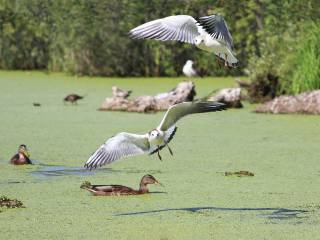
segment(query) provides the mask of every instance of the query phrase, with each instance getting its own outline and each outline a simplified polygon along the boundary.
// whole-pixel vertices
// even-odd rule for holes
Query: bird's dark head
[[[25,144],[21,144],[18,149],[18,152],[23,154],[24,156],[29,157],[30,157],[30,155]]]
[[[161,183],[156,180],[153,176],[148,174],[148,175],[143,176],[141,180],[141,184],[145,185],[150,184],[157,184],[162,185]]]

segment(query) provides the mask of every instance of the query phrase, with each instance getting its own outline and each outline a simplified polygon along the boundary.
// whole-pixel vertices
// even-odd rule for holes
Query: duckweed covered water
[[[106,96],[111,96],[111,86],[116,85],[122,88],[133,90],[133,96],[169,91],[182,79],[160,78],[79,78],[58,74],[18,72],[0,72],[0,109],[1,113],[0,136],[0,194],[21,200],[26,208],[20,209],[0,209],[0,239],[198,239],[316,239],[320,232],[320,164],[320,122],[317,116],[255,114],[250,112],[253,107],[247,104],[245,109],[189,116],[178,123],[178,131],[170,146],[175,154],[172,158],[166,148],[162,150],[163,162],[159,161],[156,156],[139,156],[121,160],[95,172],[88,172],[81,168],[89,155],[109,137],[120,131],[143,133],[155,127],[161,120],[163,113],[151,114],[142,114],[118,112],[100,112],[96,110]],[[87,180],[94,184],[120,184],[138,188],[141,176],[150,173],[166,186],[151,185],[149,191],[166,193],[124,197],[93,197],[86,191],[80,188],[81,183]],[[207,78],[195,80],[198,97],[204,96],[213,89],[233,85],[233,79]],[[28,146],[32,159],[41,164],[22,166],[12,166],[7,163],[22,142]],[[69,93],[76,93],[87,96],[75,106],[63,105],[62,98]],[[225,177],[223,172],[234,172],[244,170],[255,173],[253,177]],[[41,102],[41,107],[34,107],[33,102]]]

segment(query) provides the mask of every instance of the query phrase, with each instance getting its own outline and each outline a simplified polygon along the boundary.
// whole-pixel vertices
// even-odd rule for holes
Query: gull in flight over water
[[[178,120],[189,114],[211,112],[225,110],[225,104],[217,102],[203,101],[199,101],[197,102],[185,102],[173,105],[167,111],[158,127],[145,134],[141,135],[124,132],[119,133],[109,139],[93,153],[87,161],[84,166],[91,170],[106,164],[109,164],[121,158],[137,155],[146,154],[152,154],[157,153],[160,160],[162,160],[159,151],[166,146],[167,146],[171,155],[174,155],[168,144],[173,137],[177,129],[175,125]]]
[[[217,57],[218,62],[220,61],[224,61],[226,67],[237,67],[238,61],[233,51],[234,49],[232,37],[228,29],[228,27],[224,19],[221,15],[217,14],[215,15],[201,17],[196,20],[192,16],[186,15],[179,15],[171,16],[151,21],[143,24],[129,31],[130,36],[135,39],[153,39],[163,41],[173,40],[193,44],[197,47],[203,50],[214,53]]]

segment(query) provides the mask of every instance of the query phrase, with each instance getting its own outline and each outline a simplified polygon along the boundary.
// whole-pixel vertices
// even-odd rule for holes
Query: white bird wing
[[[146,135],[141,135],[122,132],[110,138],[92,154],[85,164],[84,166],[90,170],[112,162],[124,157],[143,154],[149,152],[150,145],[148,139]]]
[[[196,20],[192,16],[186,15],[177,15],[175,16],[171,16],[160,19],[154,20],[143,24],[129,31],[130,36],[135,39],[152,39],[164,41],[170,40],[174,40],[188,43],[193,44],[195,43],[195,37],[199,35],[199,31],[202,29],[201,26],[198,32],[199,27]]]
[[[184,116],[188,115],[189,114],[200,113],[216,111],[224,110],[226,109],[226,105],[222,103],[217,102],[205,101],[199,101],[197,102],[185,102],[173,105],[167,111],[158,128],[159,129],[163,131],[164,131],[168,130],[171,126],[175,125],[176,122]]]
[[[232,51],[233,49],[233,40],[228,28],[228,27],[224,19],[221,15],[210,15],[212,16],[208,16],[200,17],[197,21],[206,31],[209,34],[214,38],[221,41],[221,40],[225,42]]]

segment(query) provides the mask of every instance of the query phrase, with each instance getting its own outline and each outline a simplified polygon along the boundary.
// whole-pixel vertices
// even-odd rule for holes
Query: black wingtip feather
[[[204,28],[206,32],[207,32],[211,35],[214,35],[212,34],[216,33],[216,26],[215,28],[216,21],[211,21],[213,20],[208,19],[208,15],[207,17],[200,17],[196,19],[197,23]],[[217,37],[219,37],[218,35]]]
[[[169,137],[167,141],[168,144],[170,141],[171,141],[175,134],[177,130],[177,127],[175,127],[173,131]]]
[[[89,163],[85,163],[84,167],[89,170],[91,171],[97,168],[97,166],[95,166],[93,162]]]
[[[202,102],[198,102],[197,105],[198,103],[200,110],[201,108],[201,112],[205,112],[218,111],[226,110],[227,107],[226,104],[218,102],[209,101],[206,101]]]

